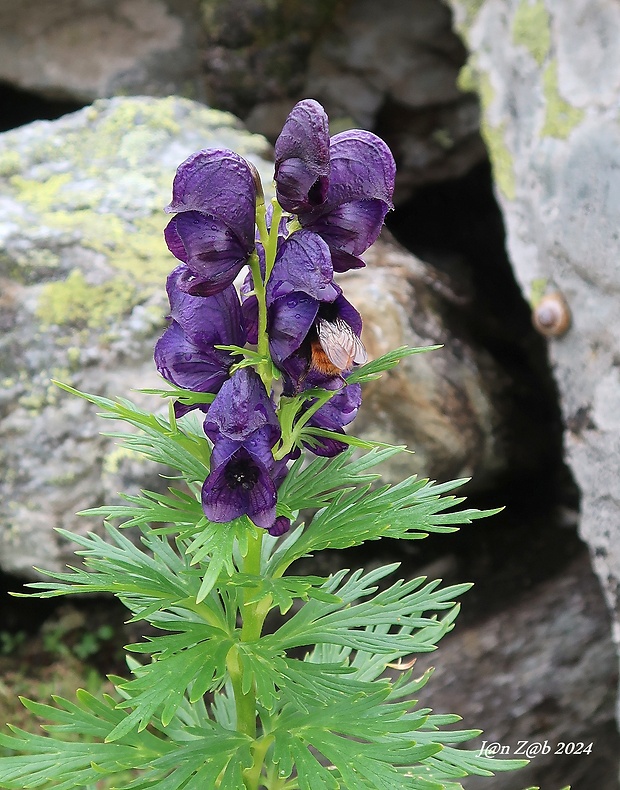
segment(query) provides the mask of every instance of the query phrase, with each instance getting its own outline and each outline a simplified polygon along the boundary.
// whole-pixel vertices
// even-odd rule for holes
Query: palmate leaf
[[[370,483],[378,479],[380,474],[367,471],[404,450],[403,446],[375,448],[359,458],[354,458],[351,449],[333,458],[317,457],[307,464],[302,456],[292,466],[278,493],[278,499],[287,505],[292,512],[308,508],[321,508],[329,504],[336,496],[339,490]]]
[[[176,626],[184,632],[168,637],[152,638],[150,642],[129,646],[136,652],[159,652],[159,658],[151,663],[134,669],[134,679],[120,682],[118,687],[128,698],[119,703],[120,708],[131,708],[131,712],[108,734],[107,741],[115,741],[135,729],[142,731],[156,714],[164,726],[169,725],[188,693],[191,702],[201,699],[204,694],[220,685],[224,680],[226,669],[226,656],[235,642],[234,638],[220,629],[210,627],[203,623],[191,623],[179,619]]]
[[[32,788],[53,786],[57,790],[69,790],[86,787],[106,776],[122,775],[127,769],[139,768],[175,749],[175,744],[152,733],[143,733],[139,738],[129,736],[114,744],[107,744],[102,742],[109,731],[127,715],[116,708],[115,700],[106,695],[101,701],[84,690],[78,690],[76,704],[61,697],[54,697],[55,706],[22,700],[29,711],[53,723],[46,726],[51,736],[36,735],[12,726],[13,735],[0,734],[0,746],[23,753],[0,758],[0,787],[6,790],[28,790]],[[80,741],[75,740],[76,735],[81,737]],[[64,735],[67,739],[56,737]]]
[[[47,598],[67,594],[90,592],[108,592],[118,596],[134,614],[134,619],[148,616],[149,612],[171,607],[187,599],[195,601],[201,585],[200,575],[189,567],[187,560],[174,551],[166,539],[152,533],[142,537],[145,551],[133,543],[117,529],[108,524],[106,528],[109,542],[94,533],[84,536],[59,530],[60,534],[83,548],[75,552],[84,557],[84,568],[76,568],[69,572],[44,572],[56,581],[29,582],[28,587],[38,590],[37,597]],[[217,616],[217,610],[209,610],[209,620]]]
[[[219,575],[224,571],[232,578],[237,572],[234,562],[235,553],[245,556],[248,550],[248,541],[256,532],[258,528],[254,526],[247,516],[243,516],[225,524],[215,523],[204,519],[204,526],[195,534],[196,530],[190,530],[188,534],[194,536],[186,549],[186,553],[190,560],[192,565],[208,561],[196,598],[197,603],[202,602],[209,594],[218,580]]]
[[[440,484],[413,476],[396,485],[386,485],[373,490],[368,483],[343,489],[339,487],[327,505],[322,508],[305,528],[296,532],[274,552],[270,565],[276,575],[280,575],[293,562],[303,556],[324,549],[342,549],[385,537],[404,539],[422,539],[432,532],[451,532],[456,530],[458,525],[495,514],[502,509],[485,510],[469,509],[447,513],[443,512],[462,503],[465,498],[442,495],[468,482],[462,479]],[[332,478],[334,485],[338,486],[339,479],[337,471]]]
[[[341,599],[341,603],[310,600],[273,634],[264,637],[263,643],[276,650],[287,650],[294,647],[327,642],[377,654],[404,654],[435,649],[430,637],[434,634],[441,635],[445,629],[434,619],[429,618],[428,613],[454,608],[454,599],[469,588],[468,583],[437,590],[440,581],[429,582],[425,586],[423,577],[404,582],[400,580],[387,589],[373,595],[376,591],[376,583],[397,568],[399,564],[391,564],[365,574],[359,569],[340,585],[347,571],[336,573],[323,588]],[[375,632],[372,627],[378,625],[397,626],[397,632]],[[428,629],[421,640],[412,634],[411,629]],[[449,625],[457,614],[454,610],[448,620]]]
[[[81,511],[77,515],[86,516],[100,516],[106,520],[115,519],[123,520],[122,526],[126,528],[157,523],[167,523],[171,525],[169,529],[161,529],[156,531],[163,533],[174,533],[191,529],[199,529],[205,521],[200,501],[197,497],[175,488],[169,487],[170,496],[147,490],[142,490],[141,495],[120,494],[131,505],[102,506]]]

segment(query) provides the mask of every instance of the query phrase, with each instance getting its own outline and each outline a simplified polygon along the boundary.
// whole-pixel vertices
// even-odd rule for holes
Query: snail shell
[[[561,293],[557,292],[553,292],[543,296],[533,310],[532,319],[533,324],[536,330],[541,334],[548,337],[559,337],[565,334],[568,330],[571,324],[571,315],[569,307],[565,299]]]

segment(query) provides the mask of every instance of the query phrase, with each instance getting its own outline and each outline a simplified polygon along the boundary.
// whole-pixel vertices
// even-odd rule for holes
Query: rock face
[[[504,755],[514,757],[521,741],[533,746],[529,765],[519,771],[496,775],[493,779],[472,777],[462,781],[466,790],[518,790],[535,785],[548,790],[559,790],[569,782],[573,790],[617,790],[618,742],[613,722],[614,694],[617,672],[614,648],[609,633],[609,618],[585,551],[559,575],[536,586],[500,612],[468,626],[461,625],[441,642],[437,654],[419,657],[415,666],[420,672],[430,666],[436,667],[426,689],[420,692],[420,702],[439,712],[455,710],[464,718],[463,725],[481,727],[485,734],[471,745],[500,744]],[[567,743],[582,744],[580,755],[562,745]],[[546,741],[550,747],[548,753],[534,751]],[[462,603],[467,611],[467,594]]]
[[[86,402],[66,395],[49,382],[53,378],[95,394],[141,398],[130,389],[159,385],[152,358],[152,348],[166,321],[165,277],[175,264],[163,241],[162,231],[167,220],[161,208],[169,201],[172,178],[180,161],[206,144],[232,147],[255,163],[266,179],[270,178],[269,147],[263,139],[246,133],[235,118],[182,99],[116,99],[103,101],[55,122],[38,122],[0,136],[0,206],[0,321],[0,465],[0,565],[4,571],[30,576],[32,565],[52,569],[65,566],[73,550],[52,531],[55,526],[83,532],[93,528],[92,521],[75,517],[75,511],[111,500],[120,491],[157,485],[158,472],[130,458],[98,433],[106,428]]]
[[[199,39],[195,34],[200,31],[198,9],[192,0],[167,3],[163,0],[113,0],[109,2],[93,2],[89,0],[59,0],[53,3],[41,3],[36,0],[25,0],[17,4],[5,2],[0,4],[0,80],[19,88],[51,98],[90,102],[96,98],[121,93],[144,93],[161,96],[176,93],[197,98],[202,97],[202,82],[200,78]]]
[[[530,297],[536,314],[544,309],[539,298],[553,294],[550,309],[559,309],[558,316],[547,314],[552,329],[567,305],[572,321],[564,335],[549,337],[549,351],[559,389],[565,425],[566,458],[581,492],[581,533],[587,543],[613,615],[615,639],[620,645],[620,490],[617,471],[620,461],[620,237],[618,233],[620,146],[618,108],[620,101],[620,7],[612,0],[572,3],[570,11],[560,1],[488,0],[475,3],[451,0],[457,25],[471,52],[461,83],[479,91],[484,113],[482,129],[492,157],[498,194],[507,225],[508,251],[524,293]]]
[[[245,120],[249,129],[267,136],[272,142],[294,102],[309,95],[323,102],[336,124],[333,129],[360,126],[374,130],[386,139],[395,152],[399,166],[397,199],[406,198],[413,186],[459,176],[487,156],[479,132],[478,106],[474,96],[457,91],[455,79],[467,53],[451,26],[449,8],[440,0],[383,0],[380,16],[372,0],[213,0],[62,0],[52,3],[25,0],[19,4],[0,3],[0,83],[53,100],[89,103],[97,98],[121,94],[182,95],[228,110]]]

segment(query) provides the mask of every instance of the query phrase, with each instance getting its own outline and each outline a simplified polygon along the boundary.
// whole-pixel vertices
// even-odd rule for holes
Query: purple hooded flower
[[[183,291],[179,284],[185,276],[185,266],[179,266],[168,276],[167,283],[171,324],[156,343],[154,357],[158,371],[164,378],[179,387],[196,392],[217,393],[228,377],[229,368],[237,359],[231,353],[214,347],[216,345],[246,345],[246,336],[240,302],[235,288],[231,286],[214,295],[207,297],[193,296]],[[191,408],[177,402],[175,409],[177,416],[181,416]]]
[[[277,486],[275,476],[281,471],[276,467],[271,450],[280,436],[280,427],[271,401],[260,378],[251,368],[241,368],[224,384],[210,408],[204,423],[204,431],[213,443],[210,474],[206,478],[202,491],[203,511],[212,522],[228,522],[245,514],[258,526],[281,533],[284,525],[276,522]]]
[[[314,100],[309,99],[298,102],[289,115],[275,144],[275,171],[276,193],[278,201],[284,210],[293,213],[309,210],[323,204],[327,192],[329,169],[329,142],[328,119],[323,107]]]
[[[321,304],[335,301],[342,291],[333,281],[333,271],[329,249],[324,241],[316,234],[304,230],[296,232],[281,242],[274,266],[266,288],[266,297],[268,312],[268,330],[271,356],[278,367],[300,347],[314,323]],[[242,304],[246,324],[254,329],[256,325],[257,304],[255,296],[247,296]],[[250,280],[245,282],[242,291],[247,293],[251,286]],[[254,338],[251,331],[250,342]]]
[[[351,384],[344,387],[325,404],[315,412],[309,420],[306,426],[324,429],[337,433],[344,434],[343,428],[351,422],[355,417],[361,404],[361,388],[359,384]],[[306,445],[316,455],[331,457],[341,453],[347,448],[347,444],[332,437],[314,437],[318,444]],[[335,381],[324,380],[319,386],[325,389],[335,389]]]
[[[164,231],[165,240],[171,252],[187,266],[178,282],[180,288],[190,294],[205,296],[217,293],[230,285],[249,258],[254,247],[256,189],[253,175],[247,162],[237,154],[226,149],[208,149],[196,152],[179,166],[173,184],[173,198],[165,212],[175,214]]]
[[[365,265],[359,257],[378,237],[387,211],[391,209],[395,174],[395,163],[389,147],[373,133],[362,130],[350,130],[328,138],[326,113],[316,101],[304,100],[293,108],[276,143],[276,190],[278,199],[285,210],[297,214],[302,226],[321,235],[331,250],[334,271],[344,271]]]
[[[344,271],[365,265],[359,256],[377,239],[387,213],[393,206],[392,199],[395,175],[395,163],[390,150],[383,140],[370,132],[362,130],[350,130],[334,136],[330,144],[330,168],[329,187],[323,204],[314,209],[299,214],[299,220],[303,227],[320,234],[330,247],[334,271]]]

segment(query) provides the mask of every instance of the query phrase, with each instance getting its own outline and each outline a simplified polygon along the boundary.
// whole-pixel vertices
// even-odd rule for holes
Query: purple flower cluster
[[[261,309],[266,317],[269,356],[282,375],[284,396],[294,396],[314,386],[336,394],[314,411],[312,398],[302,399],[308,426],[334,433],[313,440],[311,451],[331,457],[347,446],[336,438],[357,413],[361,399],[359,384],[346,385],[346,376],[354,364],[367,361],[361,340],[361,315],[345,298],[333,274],[365,265],[359,256],[376,240],[391,202],[396,167],[387,145],[369,131],[353,130],[329,137],[327,116],[319,103],[307,99],[294,106],[275,145],[275,178],[277,202],[286,213],[281,220],[278,207],[276,245],[270,261],[256,230],[257,191],[256,174],[244,159],[228,149],[199,150],[179,166],[174,180],[172,200],[166,211],[174,215],[165,230],[166,245],[181,263],[169,276],[170,324],[155,347],[155,362],[161,375],[179,388],[216,395],[211,405],[200,406],[206,413],[204,431],[213,444],[211,470],[202,489],[204,514],[214,522],[226,522],[245,514],[257,525],[279,535],[289,527],[287,518],[276,518],[277,488],[286,475],[286,463],[301,450],[290,445],[284,457],[274,460],[274,448],[284,440],[267,381],[250,367],[240,367],[230,376],[230,368],[240,357],[218,346],[262,345],[259,330]],[[239,296],[233,282],[248,263],[250,267]],[[191,407],[176,403],[176,414],[183,415]]]

